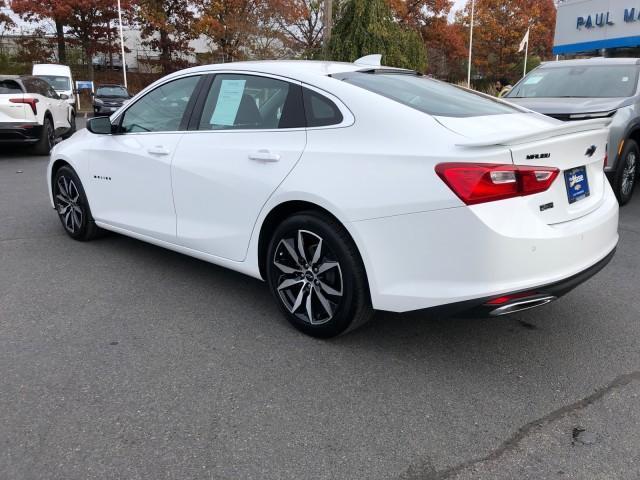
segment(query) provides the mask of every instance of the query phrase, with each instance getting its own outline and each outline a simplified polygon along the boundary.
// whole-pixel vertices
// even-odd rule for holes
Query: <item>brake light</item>
[[[37,116],[37,108],[36,104],[38,103],[38,99],[32,98],[12,98],[8,100],[12,103],[27,104],[31,107],[31,108],[35,116],[36,114]]]
[[[490,164],[460,163],[444,163],[436,166],[436,172],[455,194],[467,205],[472,205],[522,196],[531,195],[547,191],[559,174],[559,169],[550,167],[537,167]]]

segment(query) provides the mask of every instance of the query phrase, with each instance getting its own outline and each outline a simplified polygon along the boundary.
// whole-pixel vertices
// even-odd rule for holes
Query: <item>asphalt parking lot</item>
[[[458,479],[640,478],[640,227],[640,195],[621,212],[621,239],[617,255],[605,270],[560,301],[539,310],[499,319],[441,319],[418,313],[403,315],[379,314],[367,327],[333,341],[314,340],[295,331],[281,317],[264,284],[232,272],[115,234],[87,244],[68,239],[48,201],[45,185],[46,159],[4,149],[0,155],[0,479],[131,479]]]

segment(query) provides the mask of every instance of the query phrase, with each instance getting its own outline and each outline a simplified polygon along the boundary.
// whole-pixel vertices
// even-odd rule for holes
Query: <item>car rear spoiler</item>
[[[613,119],[610,118],[602,118],[582,121],[566,122],[563,124],[551,125],[547,128],[541,129],[526,133],[508,134],[502,134],[485,137],[481,140],[472,139],[456,143],[456,146],[466,148],[475,148],[499,146],[507,146],[533,142],[570,134],[596,130],[607,128]]]

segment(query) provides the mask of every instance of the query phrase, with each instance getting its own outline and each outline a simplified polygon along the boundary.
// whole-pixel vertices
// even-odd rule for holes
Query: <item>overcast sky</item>
[[[464,7],[464,6],[467,2],[467,0],[454,0],[454,6],[451,11],[449,17],[451,22],[451,19],[452,21],[455,15],[455,12]]]

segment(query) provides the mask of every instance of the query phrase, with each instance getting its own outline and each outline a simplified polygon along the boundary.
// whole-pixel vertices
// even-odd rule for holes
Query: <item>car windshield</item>
[[[67,91],[71,89],[70,85],[70,81],[68,77],[62,76],[38,75],[38,77],[46,81],[57,91]]]
[[[431,115],[447,117],[468,117],[517,113],[519,110],[491,98],[442,82],[422,77],[416,74],[398,73],[379,73],[373,74],[361,72],[344,74],[341,78],[345,81]]]
[[[633,96],[636,91],[638,76],[638,67],[634,65],[600,65],[596,66],[576,66],[541,68],[530,73],[506,96],[510,98],[621,98]]]
[[[122,87],[118,86],[105,86],[103,87],[99,87],[96,92],[96,96],[109,97],[123,97],[128,98],[129,96],[127,90]]]

